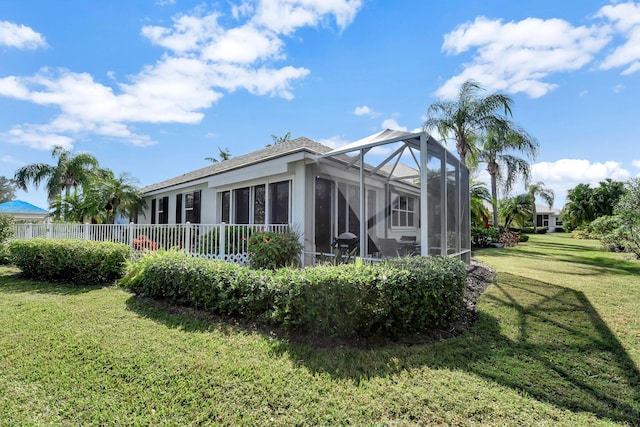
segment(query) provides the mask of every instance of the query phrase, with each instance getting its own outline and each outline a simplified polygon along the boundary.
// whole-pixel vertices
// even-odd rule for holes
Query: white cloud
[[[406,131],[409,129],[405,126],[403,126],[398,123],[396,119],[397,115],[394,114],[391,118],[384,119],[381,125],[382,129],[388,129],[395,130]]]
[[[204,116],[204,111],[228,92],[244,89],[251,94],[293,98],[293,83],[306,77],[311,71],[303,67],[276,66],[274,62],[284,60],[284,37],[303,26],[315,26],[332,17],[340,29],[344,29],[353,19],[361,6],[361,0],[259,0],[254,7],[248,1],[231,8],[232,17],[246,21],[234,27],[226,28],[219,24],[220,12],[205,13],[202,5],[190,13],[176,16],[169,27],[146,25],[140,33],[154,44],[168,50],[155,64],[144,66],[139,73],[129,76],[125,82],[117,82],[114,73],[107,73],[108,83],[98,82],[92,75],[63,69],[54,70],[44,69],[32,76],[8,76],[0,79],[0,95],[58,109],[60,113],[47,124],[23,124],[15,126],[6,133],[7,140],[37,148],[48,149],[55,144],[70,147],[76,138],[93,135],[115,138],[137,146],[155,143],[149,136],[137,134],[131,127],[134,123],[199,123]],[[272,13],[280,13],[275,21]]]
[[[374,117],[378,115],[378,113],[374,111],[371,107],[364,105],[362,106],[358,106],[354,108],[353,114],[357,116],[367,116]]]
[[[581,159],[561,159],[554,162],[540,162],[532,165],[532,182],[542,181],[548,187],[554,190],[558,200],[563,201],[567,194],[567,190],[572,188],[581,183],[586,183],[596,187],[600,182],[610,178],[616,181],[625,181],[629,179],[631,175],[629,171],[623,168],[619,162],[613,161],[597,162]],[[561,207],[561,203],[556,205]]]
[[[9,155],[3,155],[1,156],[0,157],[0,163],[4,163],[9,165],[20,166],[24,165],[24,163]]]
[[[18,48],[19,49],[36,49],[40,47],[46,47],[47,45],[43,36],[35,31],[31,28],[24,25],[18,25],[14,23],[6,21],[0,21],[0,45]]]
[[[624,89],[624,85],[620,84],[618,84],[613,88],[613,92],[615,93],[619,93]]]
[[[318,140],[318,142],[329,147],[334,149],[339,148],[353,142],[353,141],[346,140],[345,138],[339,135],[335,135],[328,138]]]
[[[292,33],[298,28],[306,26],[316,26],[329,16],[333,16],[339,28],[343,30],[352,22],[362,5],[362,0],[260,0],[256,8],[256,13],[253,20],[258,25],[269,29],[279,34],[288,35]]]
[[[244,2],[239,5],[232,5],[231,8],[232,15],[234,19],[238,19],[249,16],[254,12],[254,6],[247,2]]]
[[[522,92],[534,98],[542,96],[556,88],[555,84],[545,81],[547,77],[554,73],[578,70],[592,61],[594,57],[611,39],[610,31],[607,27],[589,26],[574,26],[568,22],[560,19],[547,19],[529,18],[516,22],[505,23],[498,19],[494,20],[478,16],[475,21],[462,24],[444,36],[442,50],[451,55],[456,55],[473,50],[474,54],[471,63],[465,64],[463,72],[449,80],[435,92],[440,97],[448,98],[455,96],[461,83],[468,79],[475,79],[488,89],[514,93]]]
[[[615,29],[626,37],[627,41],[623,44],[615,48],[613,52],[605,58],[600,67],[606,70],[613,68],[626,67],[621,74],[628,75],[640,70],[640,5],[633,2],[626,3],[612,4],[601,8],[596,16],[606,18],[612,22]]]

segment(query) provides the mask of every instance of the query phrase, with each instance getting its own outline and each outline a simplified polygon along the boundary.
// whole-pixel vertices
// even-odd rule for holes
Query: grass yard
[[[565,234],[535,236],[517,248],[479,251],[473,256],[498,270],[497,280],[480,299],[480,320],[467,334],[435,344],[364,349],[337,347],[323,349],[289,342],[260,332],[195,316],[188,310],[163,310],[115,287],[75,287],[22,280],[15,269],[0,267],[0,425],[484,425],[640,425],[640,262],[599,251],[597,242],[573,240]]]

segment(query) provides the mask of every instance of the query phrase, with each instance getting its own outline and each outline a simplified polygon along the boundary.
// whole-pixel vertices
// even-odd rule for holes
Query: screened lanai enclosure
[[[305,229],[315,231],[313,236],[306,236],[307,243],[313,237],[315,256],[336,252],[337,246],[363,257],[374,259],[406,255],[445,255],[458,257],[468,263],[471,255],[469,198],[469,171],[459,160],[426,132],[411,133],[399,131],[386,130],[321,155],[314,167],[309,168],[315,187],[312,225],[308,224]]]

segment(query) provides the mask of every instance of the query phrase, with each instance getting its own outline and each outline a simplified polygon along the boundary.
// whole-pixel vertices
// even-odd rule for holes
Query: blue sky
[[[567,189],[581,182],[596,183],[607,178],[624,181],[640,174],[640,2],[579,0],[570,1],[454,0],[443,2],[416,0],[228,0],[213,2],[178,0],[111,0],[107,2],[29,0],[0,2],[0,176],[12,177],[18,167],[35,162],[52,163],[50,148],[57,143],[77,152],[90,152],[115,173],[130,172],[144,186],[211,164],[203,158],[216,156],[220,147],[237,156],[264,147],[276,135],[305,136],[336,147],[388,128],[411,130],[421,128],[428,106],[440,97],[452,97],[461,81],[473,77],[489,90],[507,93],[515,100],[513,119],[539,140],[541,151],[533,166],[533,178],[556,190],[556,207],[562,207]],[[31,188],[19,198],[46,208],[46,194]]]

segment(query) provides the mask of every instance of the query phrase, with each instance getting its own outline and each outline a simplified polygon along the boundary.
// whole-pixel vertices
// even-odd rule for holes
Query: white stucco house
[[[563,223],[560,217],[560,210],[556,208],[546,205],[542,205],[536,204],[536,227],[546,227],[548,232],[554,232],[563,227]]]
[[[141,224],[288,224],[301,234],[304,245],[304,264],[312,263],[320,254],[331,253],[335,238],[348,231],[358,237],[359,254],[374,257],[407,254],[444,254],[470,261],[469,171],[456,157],[425,132],[408,132],[385,130],[338,149],[333,149],[305,137],[298,138],[235,157],[142,188],[147,207],[137,220]]]

